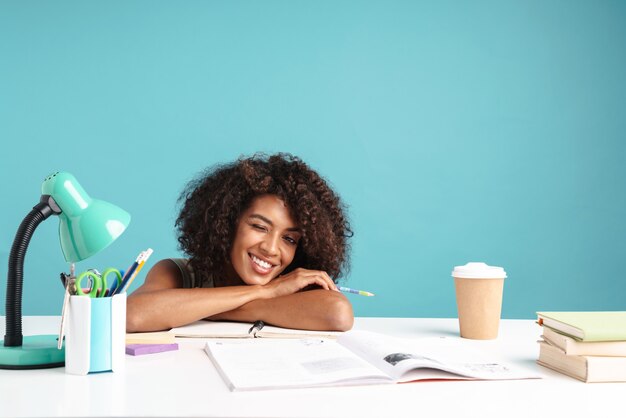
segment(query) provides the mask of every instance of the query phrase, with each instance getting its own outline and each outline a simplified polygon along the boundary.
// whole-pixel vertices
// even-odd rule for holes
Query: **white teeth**
[[[257,257],[251,254],[251,257],[254,262],[261,267],[266,269],[272,267],[272,264],[260,259]]]

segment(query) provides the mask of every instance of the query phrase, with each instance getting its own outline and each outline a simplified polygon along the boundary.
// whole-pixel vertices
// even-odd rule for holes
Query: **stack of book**
[[[586,382],[626,382],[626,312],[537,312],[538,322],[543,328],[542,338],[539,342],[540,348],[538,364]]]

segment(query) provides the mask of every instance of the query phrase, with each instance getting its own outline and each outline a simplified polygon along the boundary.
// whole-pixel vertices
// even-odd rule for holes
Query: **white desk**
[[[236,393],[230,393],[201,347],[203,342],[184,340],[179,351],[134,357],[127,355],[125,373],[106,373],[84,376],[66,375],[63,368],[20,371],[0,370],[0,416],[22,417],[61,416],[130,416],[317,417],[396,417],[400,416],[521,417],[540,415],[546,417],[601,417],[624,416],[623,398],[626,394],[626,383],[586,384],[536,365],[538,347],[536,342],[542,330],[531,320],[503,320],[498,340],[475,342],[499,359],[534,370],[545,378],[539,380],[422,382],[406,384],[282,390]],[[403,337],[458,336],[457,319],[356,318],[355,329],[365,329]],[[24,335],[53,334],[58,331],[59,317],[25,317],[23,324]],[[0,331],[4,336],[4,318],[0,317]]]

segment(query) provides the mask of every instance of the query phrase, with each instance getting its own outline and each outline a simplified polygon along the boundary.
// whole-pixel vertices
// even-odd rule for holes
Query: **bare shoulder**
[[[182,277],[179,269],[171,259],[162,259],[155,264],[149,271],[144,282],[134,293],[142,293],[148,291],[176,288],[182,287]]]

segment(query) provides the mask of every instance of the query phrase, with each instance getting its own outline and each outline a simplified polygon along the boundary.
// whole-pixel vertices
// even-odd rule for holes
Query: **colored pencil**
[[[374,294],[373,293],[361,290],[354,289],[340,286],[338,289],[343,292],[351,293],[360,295],[365,296],[374,296]]]

